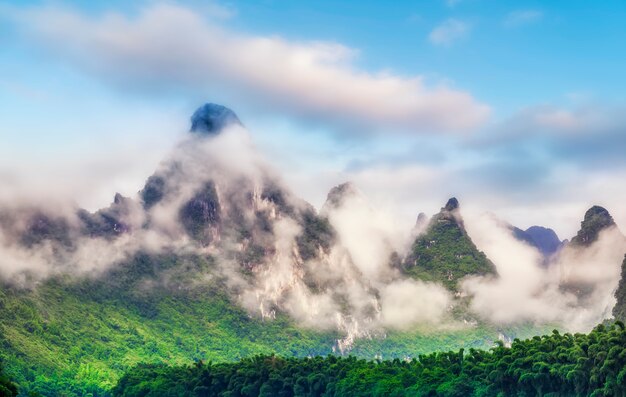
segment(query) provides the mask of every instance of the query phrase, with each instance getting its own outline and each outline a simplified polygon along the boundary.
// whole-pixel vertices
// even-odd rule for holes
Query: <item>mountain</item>
[[[563,243],[558,237],[555,231],[551,229],[540,226],[532,226],[525,231],[530,237],[540,252],[546,256],[549,256],[555,253],[562,247]]]
[[[610,296],[606,296],[606,291],[615,291],[620,275],[620,265],[626,251],[626,238],[621,232],[606,209],[599,206],[592,206],[585,214],[579,231],[559,252],[553,259],[559,270],[561,281],[560,288],[574,295],[579,303],[596,302],[603,306],[602,311],[609,315],[611,311]],[[598,299],[600,295],[604,299]]]
[[[207,103],[196,110],[191,117],[191,125],[190,132],[195,134],[204,135],[212,135],[217,134],[225,128],[234,125],[242,126],[241,122],[235,113],[230,109],[224,106],[212,103]]]
[[[457,198],[451,198],[438,214],[434,215],[423,233],[419,235],[413,243],[409,253],[402,262],[402,267],[407,274],[422,280],[440,282],[451,290],[457,290],[459,280],[469,275],[479,275],[496,274],[496,269],[483,252],[479,251],[466,232],[459,209],[459,204]]]
[[[192,114],[190,131],[132,197],[116,194],[110,206],[93,212],[70,205],[63,206],[22,204],[0,209],[0,357],[10,378],[19,382],[23,395],[106,396],[124,371],[140,363],[186,365],[198,360],[224,362],[265,353],[299,357],[348,353],[363,358],[407,358],[438,350],[490,347],[495,339],[532,336],[545,330],[525,323],[495,324],[468,314],[470,298],[457,298],[459,280],[469,275],[497,276],[494,266],[476,247],[466,231],[457,200],[453,197],[432,219],[420,214],[411,236],[414,245],[404,253],[406,234],[397,239],[386,219],[381,220],[355,186],[349,183],[332,188],[320,212],[286,188],[277,174],[257,154],[240,120],[232,110],[216,104],[205,104]]]
[[[279,179],[264,168],[263,164],[249,164],[259,173],[254,175],[241,174],[229,175],[223,164],[211,160],[210,155],[220,153],[208,153],[196,150],[196,145],[201,146],[214,139],[225,129],[242,127],[242,123],[232,110],[216,104],[205,104],[192,114],[190,132],[193,136],[189,146],[182,146],[182,152],[162,164],[159,171],[149,177],[144,187],[139,194],[148,219],[187,196],[185,200],[177,204],[177,218],[187,235],[202,246],[210,247],[236,259],[243,268],[251,270],[273,254],[275,237],[273,226],[274,220],[288,218],[301,227],[301,231],[296,239],[298,243],[298,256],[307,260],[329,250],[335,234],[328,222],[317,215],[317,211],[309,204],[295,197],[281,186]]]
[[[339,208],[345,204],[346,200],[350,199],[351,197],[360,196],[361,194],[355,186],[350,182],[346,182],[332,188],[327,195],[327,198],[322,208],[321,213],[328,213],[330,210]]]
[[[83,396],[105,396],[125,370],[139,363],[187,364],[196,360],[231,361],[257,354],[277,354],[302,357],[348,351],[363,358],[415,356],[440,349],[489,346],[502,330],[479,325],[441,330],[425,326],[417,330],[382,330],[371,326],[381,316],[380,293],[356,268],[350,256],[337,243],[337,233],[325,215],[284,188],[279,178],[262,162],[257,161],[235,113],[225,108],[208,103],[193,114],[191,132],[148,179],[135,198],[116,194],[110,207],[93,212],[71,206],[64,208],[28,206],[0,210],[0,247],[3,251],[3,272],[0,284],[0,355],[10,378],[18,381],[24,394]],[[327,208],[340,204],[355,186],[343,185],[330,192]],[[519,336],[535,334],[535,328],[512,329],[506,333]],[[456,210],[451,208],[440,216],[442,222]]]
[[[570,241],[571,246],[589,246],[597,240],[601,231],[616,226],[612,217],[605,208],[598,206],[594,206],[587,210],[583,220],[581,223],[581,227],[576,236],[574,236]]]
[[[612,313],[615,319],[626,323],[626,255],[621,267],[621,275],[617,290],[615,292],[616,303],[612,310]]]
[[[547,258],[558,252],[563,246],[563,242],[558,237],[554,230],[540,226],[532,226],[526,230],[522,230],[516,227],[511,226],[514,235],[517,239],[526,243],[536,248]]]

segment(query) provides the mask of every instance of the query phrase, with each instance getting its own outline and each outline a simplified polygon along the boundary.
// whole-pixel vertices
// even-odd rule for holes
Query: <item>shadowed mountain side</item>
[[[547,259],[556,253],[562,248],[564,243],[560,240],[554,230],[540,226],[532,226],[526,230],[522,230],[516,227],[511,226],[514,235],[517,239],[526,243],[538,249],[541,254]]]

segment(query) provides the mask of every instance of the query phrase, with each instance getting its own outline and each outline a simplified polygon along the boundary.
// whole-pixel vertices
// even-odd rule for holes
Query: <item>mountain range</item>
[[[320,211],[288,190],[277,173],[257,153],[242,122],[232,110],[216,104],[205,104],[192,115],[190,133],[160,165],[134,198],[116,194],[110,206],[94,212],[70,206],[62,208],[18,204],[0,210],[0,246],[3,254],[0,299],[0,339],[6,370],[25,390],[48,395],[106,395],[122,372],[140,362],[163,362],[180,365],[195,360],[233,360],[258,353],[303,356],[337,353],[367,357],[407,357],[442,349],[490,346],[494,340],[536,335],[559,321],[528,320],[501,323],[474,310],[467,281],[495,282],[508,276],[473,240],[458,200],[452,197],[432,218],[421,214],[414,229],[399,240],[371,222],[377,213],[357,187],[348,182],[331,189]],[[524,230],[509,225],[497,230],[538,258],[538,273],[555,279],[556,295],[566,298],[567,307],[603,307],[619,319],[626,319],[625,258],[620,280],[611,273],[620,271],[613,254],[606,256],[607,270],[591,263],[606,246],[625,256],[624,239],[607,210],[595,205],[586,212],[578,234],[563,242],[552,229],[536,225]]]

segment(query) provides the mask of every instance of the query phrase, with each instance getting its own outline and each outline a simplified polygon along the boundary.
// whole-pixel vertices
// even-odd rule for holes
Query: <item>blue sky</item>
[[[492,212],[524,228],[537,223],[554,227],[564,238],[575,231],[585,209],[595,203],[607,206],[620,224],[626,226],[626,209],[622,209],[626,168],[626,81],[622,76],[626,66],[626,4],[618,1],[508,2],[474,0],[438,1],[424,2],[330,2],[251,1],[239,2],[78,2],[0,2],[0,179],[10,192],[71,197],[91,209],[105,204],[116,191],[132,195],[185,130],[189,116],[200,103],[211,100],[234,108],[261,149],[283,173],[286,181],[297,193],[319,206],[329,188],[346,179],[354,180],[377,205],[393,208],[401,218],[412,219],[419,211],[434,212],[453,194],[465,205]]]

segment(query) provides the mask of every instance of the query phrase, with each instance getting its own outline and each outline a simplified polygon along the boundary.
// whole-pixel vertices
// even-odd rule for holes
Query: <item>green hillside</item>
[[[612,313],[616,320],[626,321],[626,255],[621,267],[621,277],[619,282],[618,287],[615,293],[616,303],[613,309]]]
[[[140,363],[165,363],[169,365],[186,365],[198,360],[221,362],[230,362],[259,354],[276,354],[289,357],[299,357],[330,354],[340,335],[330,332],[323,333],[300,328],[284,317],[269,321],[252,318],[230,300],[218,278],[191,288],[181,288],[204,275],[210,274],[213,267],[211,258],[137,255],[132,261],[93,280],[73,280],[68,277],[52,279],[30,290],[3,287],[0,293],[0,327],[3,359],[8,373],[20,386],[22,395],[34,390],[45,396],[104,396],[126,370]],[[436,350],[491,346],[498,336],[497,330],[479,326],[452,330],[444,332],[424,329],[406,333],[393,332],[357,340],[351,353],[369,359],[379,356],[386,358],[414,356]],[[538,329],[530,328],[504,331],[509,335],[527,336],[536,333]]]
[[[156,396],[355,396],[438,396],[444,397],[497,396],[626,396],[626,332],[621,322],[608,327],[600,325],[588,334],[561,334],[555,330],[552,334],[521,341],[517,339],[510,348],[500,345],[488,351],[474,349],[435,353],[410,360],[375,361],[350,358],[322,357],[298,359],[272,356],[257,356],[232,364],[199,363],[188,367],[141,366],[134,368],[121,378],[113,393],[117,397]]]
[[[593,206],[586,212],[580,228],[576,235],[571,239],[570,244],[574,246],[589,246],[599,238],[600,232],[610,227],[616,226],[612,217],[605,208],[598,206]]]
[[[433,281],[442,283],[451,290],[456,290],[460,279],[468,275],[475,275],[496,274],[495,266],[489,260],[483,252],[479,251],[465,230],[458,209],[458,201],[452,197],[441,211],[432,218],[425,232],[416,238],[408,255],[403,262],[404,271],[416,278],[426,281]]]

